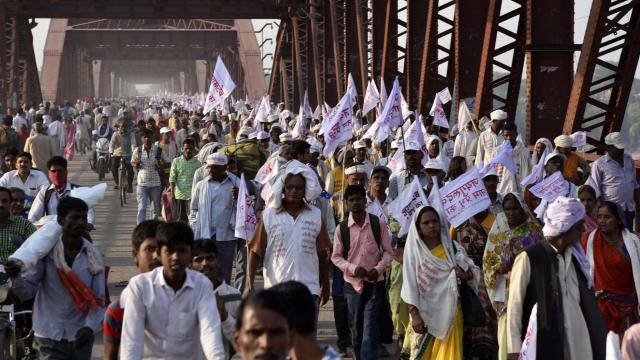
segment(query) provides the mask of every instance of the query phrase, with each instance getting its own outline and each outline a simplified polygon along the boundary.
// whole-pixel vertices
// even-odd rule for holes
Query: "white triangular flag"
[[[386,89],[384,81],[384,80],[381,76],[380,81],[381,84],[380,89],[380,102],[381,106],[384,106],[386,103],[388,99],[388,95]]]
[[[404,190],[394,201],[389,204],[389,209],[394,218],[402,225],[397,235],[400,237],[408,232],[414,213],[424,206],[428,204],[428,201],[424,193],[423,189],[417,176],[414,175],[414,178],[409,187]]]
[[[459,108],[458,113],[458,127],[459,131],[463,131],[468,123],[472,121],[472,117],[469,109],[465,101],[464,100],[460,100]]]
[[[252,236],[257,226],[258,221],[255,214],[252,203],[252,198],[249,196],[245,182],[244,173],[241,174],[241,175],[238,193],[238,198],[236,208],[236,215],[234,236],[248,241]]]
[[[379,122],[378,141],[381,142],[385,140],[388,135],[390,129],[399,126],[403,125],[402,111],[401,96],[397,77],[394,82],[392,90],[381,115],[376,121]]]
[[[352,102],[352,104],[354,107],[357,103],[357,90],[352,76],[350,72],[348,75],[348,79],[346,92],[350,94]]]
[[[487,173],[490,169],[492,167],[498,164],[502,165],[510,171],[514,175],[516,175],[516,169],[513,157],[513,149],[510,141],[504,141],[497,154],[480,172],[483,175]]]
[[[340,142],[351,139],[353,135],[352,128],[352,121],[353,114],[351,102],[351,97],[349,92],[347,92],[336,106],[330,115],[325,120],[319,133],[324,136],[325,144],[323,154],[325,157],[336,148]]]
[[[521,360],[536,360],[537,340],[537,316],[538,304],[536,303],[532,308],[530,315],[526,333],[524,340],[523,339],[521,350],[518,359]]]
[[[430,111],[430,115],[434,117],[433,124],[434,125],[441,127],[449,128],[448,121],[439,96],[437,94],[434,99],[434,102]]]
[[[236,86],[223,63],[221,58],[218,56],[212,77],[208,94],[204,109],[205,114],[211,110],[228,96],[229,96]]]
[[[411,141],[417,142],[421,149],[423,154],[422,165],[425,165],[428,159],[428,153],[423,134],[424,134],[423,124],[417,121],[412,122],[404,133],[405,144]]]
[[[363,115],[367,114],[370,111],[376,107],[380,100],[380,96],[374,82],[369,81],[367,87],[362,110]]]
[[[303,111],[304,109],[304,115],[311,116],[309,117],[313,116],[313,112],[309,102],[308,93],[305,89],[303,105],[304,106]]]

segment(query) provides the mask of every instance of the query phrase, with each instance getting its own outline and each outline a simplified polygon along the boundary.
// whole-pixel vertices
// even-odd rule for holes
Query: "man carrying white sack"
[[[585,208],[578,199],[559,197],[550,204],[545,213],[543,232],[545,239],[527,248],[516,257],[510,276],[507,313],[507,340],[509,359],[517,359],[522,347],[533,307],[537,302],[537,333],[536,354],[538,359],[566,359],[577,360],[605,358],[606,328],[593,291],[588,285],[590,277],[588,267],[581,265],[587,258],[581,260],[579,254],[574,251],[572,246],[578,243],[584,230]]]
[[[254,289],[254,280],[259,261],[262,257],[264,264],[264,287],[268,288],[277,284],[291,280],[299,281],[306,285],[314,296],[319,297],[321,307],[327,302],[329,295],[329,283],[328,270],[329,266],[328,251],[331,246],[328,233],[320,209],[307,204],[320,195],[322,190],[316,174],[307,166],[296,160],[291,160],[272,186],[275,197],[274,206],[264,210],[251,240],[247,243],[248,255],[248,268],[245,295],[249,295]]]
[[[23,301],[35,297],[33,316],[33,328],[35,335],[33,346],[37,352],[39,359],[91,359],[94,333],[101,330],[104,312],[105,290],[104,258],[102,253],[82,235],[87,232],[87,214],[89,207],[84,201],[73,197],[65,197],[60,200],[57,207],[57,222],[61,228],[61,234],[56,231],[50,231],[51,225],[35,233],[29,240],[38,244],[50,242],[49,236],[58,236],[53,249],[36,263],[35,267],[18,277],[24,264],[12,256],[5,264],[5,271],[13,280],[12,292]],[[35,237],[43,237],[39,240],[31,239]]]

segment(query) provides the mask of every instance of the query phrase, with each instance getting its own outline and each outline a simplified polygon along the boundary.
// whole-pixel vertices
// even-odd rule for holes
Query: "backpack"
[[[348,217],[339,224],[340,233],[344,251],[343,252],[343,256],[346,261],[350,247],[350,233],[348,225]],[[379,249],[381,245],[380,223],[379,218],[375,215],[368,213],[371,227],[377,245]]]
[[[43,216],[45,216],[49,215],[48,212],[48,205],[52,195],[55,190],[55,188],[50,188],[46,190],[44,198],[44,212]],[[71,189],[77,188],[79,186],[78,185],[71,183],[70,184]]]

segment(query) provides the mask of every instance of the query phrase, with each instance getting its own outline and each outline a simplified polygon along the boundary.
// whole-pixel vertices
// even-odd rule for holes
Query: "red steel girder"
[[[564,125],[563,132],[570,133],[580,130],[591,132],[587,139],[588,143],[595,146],[595,150],[601,152],[605,150],[604,138],[609,132],[621,130],[627,103],[640,53],[640,0],[593,0],[591,9],[576,73],[572,87]],[[614,61],[609,60],[614,57]]]
[[[369,63],[371,78],[377,81],[380,79],[382,72],[382,60],[384,56],[385,22],[386,24],[386,5],[384,1],[373,1],[371,6],[370,23],[370,30],[371,41],[369,51]],[[378,89],[380,87],[380,83],[378,81]]]
[[[455,20],[446,14],[451,12],[451,6],[455,7],[455,0],[442,1],[434,0],[429,0],[426,24],[425,37],[421,65],[418,104],[418,111],[424,114],[429,112],[432,100],[437,92],[447,87],[452,91],[454,83],[454,60]],[[449,111],[450,104],[445,105],[445,111]],[[440,67],[444,65],[447,67],[444,71]]]
[[[311,60],[310,65],[313,70],[313,85],[315,97],[315,101],[317,105],[322,104],[324,96],[324,83],[323,81],[325,73],[324,62],[324,27],[322,6],[322,2],[318,0],[312,0],[310,6],[310,36]],[[313,94],[309,95],[311,101]]]
[[[362,103],[364,92],[366,89],[368,74],[367,59],[368,61],[367,42],[367,11],[368,1],[364,0],[345,0],[344,48],[343,52],[345,67],[345,73],[351,73],[359,96],[358,103]]]
[[[481,55],[474,113],[479,118],[498,108],[504,109],[509,115],[509,121],[514,121],[524,60],[524,48],[526,36],[526,0],[512,0],[516,8],[501,15],[502,0],[490,0],[484,36],[482,56]],[[496,40],[497,35],[507,39],[504,45],[498,46]],[[517,22],[517,29],[509,29],[506,24],[510,22]]]
[[[294,96],[294,103],[291,105],[293,110],[297,110],[298,105],[303,103],[304,93],[308,88],[308,76],[310,70],[308,64],[308,53],[309,49],[307,47],[309,43],[308,38],[308,28],[306,20],[296,17],[291,18],[293,40],[292,45],[293,59],[295,63],[295,68],[294,75],[296,79],[294,82],[295,87]]]
[[[342,97],[346,88],[346,78],[347,72],[344,53],[345,49],[345,7],[344,0],[329,0],[329,21],[331,33],[330,41],[333,49],[332,56],[334,72],[335,72],[335,85],[338,99]]]
[[[571,45],[573,41],[573,26],[574,2],[570,0],[563,1],[551,0],[529,0],[527,4],[527,19],[526,46],[527,54],[526,63],[527,81],[526,85],[527,103],[526,142],[533,145],[538,138],[545,137],[551,139],[560,134],[562,130],[573,77],[573,54]]]
[[[391,85],[397,76],[400,83],[404,84],[404,73],[399,70],[399,63],[405,59],[406,52],[406,48],[400,46],[398,38],[406,34],[406,22],[398,18],[398,12],[402,11],[406,11],[406,7],[398,8],[398,4],[397,0],[388,0],[386,4],[384,31],[383,52],[381,63],[381,76],[384,80],[391,90]]]

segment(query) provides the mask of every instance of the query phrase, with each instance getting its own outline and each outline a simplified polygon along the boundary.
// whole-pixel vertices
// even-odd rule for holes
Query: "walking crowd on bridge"
[[[1,176],[0,181],[0,257],[12,288],[5,302],[33,312],[33,357],[40,359],[90,359],[97,333],[103,332],[105,359],[370,359],[389,358],[412,359],[640,359],[639,293],[640,289],[640,189],[624,135],[614,131],[605,136],[605,154],[590,164],[583,157],[587,146],[579,133],[539,139],[528,148],[511,114],[498,109],[477,119],[461,103],[452,127],[436,115],[419,114],[403,101],[393,114],[382,88],[380,99],[365,109],[348,95],[333,108],[321,103],[313,112],[305,101],[298,114],[265,98],[258,101],[227,99],[208,112],[190,96],[167,93],[149,98],[82,99],[72,103],[30,105],[4,110],[0,135]],[[139,271],[117,297],[110,297],[107,289],[109,266],[100,249],[110,238],[94,243],[90,232],[107,226],[87,202],[71,194],[91,184],[73,184],[69,178],[68,162],[87,161],[81,169],[112,173],[113,189],[136,195],[137,225],[131,232],[132,257]],[[57,222],[61,228],[50,248],[31,263],[15,254],[32,250],[31,239],[45,236],[48,222]],[[319,313],[331,301],[336,338],[318,340]],[[348,135],[335,140],[346,126]],[[103,155],[109,168],[100,168]]]

